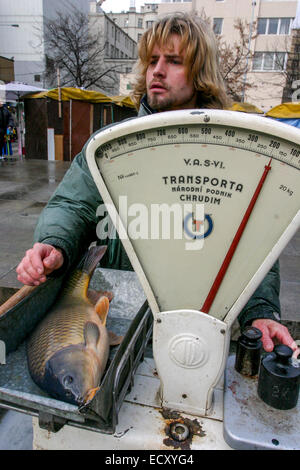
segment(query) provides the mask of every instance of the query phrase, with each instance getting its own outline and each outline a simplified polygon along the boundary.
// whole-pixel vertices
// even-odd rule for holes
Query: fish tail
[[[83,261],[83,264],[82,271],[86,273],[89,277],[90,278],[94,271],[97,265],[104,255],[106,251],[107,247],[108,246],[92,246],[88,251]]]
[[[73,296],[79,296],[79,298],[83,298],[91,304],[87,294],[90,280],[93,273],[98,263],[103,256],[108,246],[93,246],[87,251],[70,277],[67,281],[64,287],[64,293],[70,294]]]
[[[104,255],[106,251],[107,247],[108,246],[92,246],[88,251],[83,261],[83,265],[82,270],[87,276],[85,280],[84,285],[83,295],[86,300],[89,300],[88,297],[87,293],[90,279],[97,265]]]

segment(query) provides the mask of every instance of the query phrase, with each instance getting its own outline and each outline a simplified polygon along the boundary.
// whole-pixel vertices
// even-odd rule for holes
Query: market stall
[[[72,161],[91,135],[99,129],[113,122],[117,122],[129,117],[136,116],[136,111],[132,102],[129,97],[116,96],[112,97],[107,96],[102,93],[74,88],[60,88],[26,96],[24,100],[26,136],[26,158],[31,159],[59,160]]]

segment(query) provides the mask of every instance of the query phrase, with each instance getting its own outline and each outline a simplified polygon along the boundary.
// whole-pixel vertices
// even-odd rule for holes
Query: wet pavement
[[[12,294],[16,288],[21,287],[16,275],[15,269],[27,249],[32,247],[33,233],[39,214],[63,177],[70,164],[66,162],[51,162],[39,160],[11,159],[6,162],[0,161],[0,297],[3,292]],[[281,294],[282,318],[288,326],[296,339],[300,339],[299,328],[299,323],[291,323],[291,321],[299,322],[300,288],[300,232],[299,230],[287,246],[280,257],[281,273]],[[5,411],[0,408],[0,450],[7,449],[32,449],[32,433],[31,416],[11,411]]]
[[[16,277],[15,269],[27,249],[32,246],[33,232],[39,215],[45,205],[63,177],[70,165],[68,162],[50,162],[42,160],[16,160],[11,159],[6,162],[0,161],[0,224],[1,228],[0,237],[0,287],[20,287],[21,285]]]
[[[68,162],[51,162],[39,160],[25,160],[11,158],[6,161],[0,161],[0,299],[4,300],[22,285],[17,279],[15,270],[26,250],[32,246],[33,233],[39,214],[58,185],[70,165]],[[10,410],[0,409],[0,450],[31,450],[33,437],[32,422],[32,416]]]

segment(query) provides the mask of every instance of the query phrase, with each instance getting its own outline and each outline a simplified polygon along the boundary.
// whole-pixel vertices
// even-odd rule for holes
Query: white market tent
[[[9,82],[11,83],[1,84],[0,87],[0,101],[5,102],[18,101],[20,97],[21,97],[29,93],[32,93],[42,91],[46,91],[44,90],[46,89],[33,86],[18,82]]]

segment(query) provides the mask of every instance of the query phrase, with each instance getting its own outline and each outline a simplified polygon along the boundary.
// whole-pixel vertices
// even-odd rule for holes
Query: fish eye
[[[68,375],[64,377],[64,385],[70,385],[73,381],[73,377],[69,375]]]

